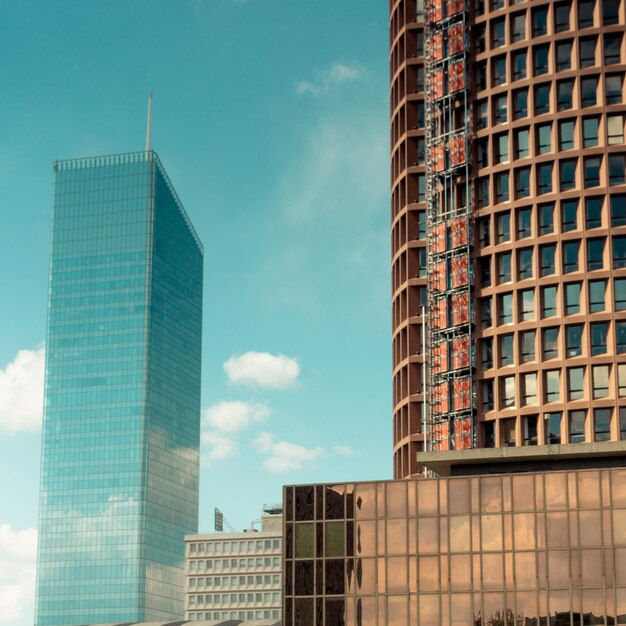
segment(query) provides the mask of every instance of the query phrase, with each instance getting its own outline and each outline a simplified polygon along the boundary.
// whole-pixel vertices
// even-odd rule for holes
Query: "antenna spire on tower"
[[[147,119],[146,142],[146,157],[151,149],[151,127],[152,105],[152,93],[148,93],[148,106]]]

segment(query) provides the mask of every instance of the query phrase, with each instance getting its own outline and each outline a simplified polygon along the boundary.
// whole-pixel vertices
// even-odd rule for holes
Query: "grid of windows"
[[[624,117],[623,81],[625,11],[622,1],[583,0],[532,4],[509,0],[496,10],[492,4],[478,2],[475,19],[477,27],[491,29],[497,22],[498,37],[484,40],[485,88],[476,93],[476,108],[482,112],[482,124],[476,128],[477,139],[484,147],[476,174],[485,203],[475,202],[483,245],[475,251],[477,268],[489,269],[477,283],[477,297],[512,303],[507,315],[480,329],[485,358],[478,360],[478,387],[489,390],[489,395],[477,394],[478,409],[498,411],[486,434],[479,429],[478,445],[487,445],[487,439],[498,445],[525,445],[529,441],[527,415],[536,395],[542,408],[539,422],[558,412],[565,416],[561,423],[563,441],[592,441],[602,437],[618,438],[619,361],[626,358],[626,270],[626,220]],[[576,400],[586,403],[571,416],[565,403]],[[536,438],[539,444],[548,442],[546,430],[539,427]],[[503,60],[504,76],[495,73],[494,59]],[[499,220],[515,225],[502,236]],[[498,202],[494,222],[487,217],[493,212],[491,199]],[[515,371],[497,369],[514,365]],[[596,429],[601,414],[602,432]]]
[[[626,469],[616,469],[368,483],[285,487],[285,626],[332,626],[345,623],[372,626],[444,626],[508,624],[621,624],[626,613]],[[531,446],[539,429],[535,414],[526,417],[524,437]],[[596,414],[599,435],[606,426],[601,413]],[[560,423],[560,414],[552,414],[550,425]]]
[[[263,531],[251,533],[186,536],[186,591],[185,614],[187,619],[195,620],[258,619],[280,619],[282,612],[282,536],[274,532]],[[271,520],[272,525],[280,525],[282,518],[278,516]]]

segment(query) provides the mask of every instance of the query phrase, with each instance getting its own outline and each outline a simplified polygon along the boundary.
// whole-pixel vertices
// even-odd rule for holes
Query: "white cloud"
[[[32,622],[32,615],[34,610],[35,572],[37,537],[36,529],[30,528],[20,531],[16,531],[8,524],[0,524],[0,623],[14,624],[19,621],[25,623]]]
[[[33,350],[20,350],[15,357],[0,373],[0,429],[12,433],[20,431],[37,432],[41,426],[43,411],[44,376],[45,364],[45,350],[43,346]]]
[[[291,470],[297,470],[301,469],[304,463],[313,461],[319,457],[324,453],[324,449],[319,447],[308,449],[303,446],[284,441],[276,441],[273,435],[263,431],[253,442],[259,452],[267,456],[262,465],[269,471],[279,473]]]
[[[237,455],[238,451],[237,443],[229,436],[211,431],[201,433],[201,445],[208,447],[208,451],[202,454],[202,459],[206,461],[219,461]]]
[[[296,359],[281,354],[275,355],[263,352],[248,352],[241,355],[237,355],[230,358],[225,362],[223,367],[231,383],[269,388],[280,389],[291,387],[295,384],[300,372],[300,368]]]
[[[348,457],[352,456],[354,452],[353,451],[351,447],[343,445],[335,445],[333,449],[334,452],[339,455]]]
[[[264,421],[270,414],[270,409],[264,404],[239,401],[224,401],[209,407],[203,411],[202,419],[203,425],[210,427],[222,432],[231,433],[238,431],[252,424]]]
[[[305,95],[309,94],[315,97],[328,93],[333,86],[354,81],[360,78],[364,75],[364,70],[356,66],[352,66],[339,62],[333,62],[326,68],[317,72],[315,80],[311,81],[299,81],[295,87],[297,95]]]

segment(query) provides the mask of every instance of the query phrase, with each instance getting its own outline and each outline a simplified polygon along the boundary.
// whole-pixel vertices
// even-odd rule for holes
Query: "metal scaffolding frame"
[[[430,353],[427,394],[429,406],[427,442],[430,450],[470,449],[475,446],[474,415],[476,401],[473,380],[475,350],[472,334],[474,319],[473,292],[473,273],[471,259],[472,237],[472,195],[470,181],[471,110],[469,104],[469,8],[463,0],[428,0],[425,9],[425,49],[427,200],[428,345]]]

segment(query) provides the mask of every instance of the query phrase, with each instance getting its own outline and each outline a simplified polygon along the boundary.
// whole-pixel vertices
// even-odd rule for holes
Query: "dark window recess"
[[[534,87],[534,108],[535,114],[540,114],[544,113],[549,112],[550,108],[550,84],[545,84]]]
[[[560,190],[563,191],[574,189],[576,185],[575,177],[576,167],[576,159],[568,159],[560,162]]]
[[[604,239],[587,239],[587,267],[588,271],[598,270],[603,268],[603,255]]]
[[[623,154],[610,154],[608,158],[609,162],[609,185],[617,185],[625,183],[625,162]]]
[[[626,226],[626,195],[619,195],[612,195],[610,199],[611,217],[611,225],[615,227],[618,226]]]
[[[495,448],[495,432],[494,421],[487,421],[482,423],[483,437],[483,444],[485,448]]]
[[[598,79],[595,77],[586,77],[581,79],[581,103],[583,107],[588,107],[596,105],[597,101],[597,83]]]
[[[548,73],[548,61],[549,45],[541,45],[543,46],[538,46],[533,49],[533,71],[535,76],[546,74]]]
[[[626,267],[626,236],[617,236],[612,238],[613,248],[613,268],[618,269]]]
[[[577,200],[567,200],[561,202],[562,220],[562,227],[563,233],[577,229],[577,210],[578,204]]]
[[[563,243],[563,270],[566,274],[578,271],[579,267],[578,259],[579,255],[579,241],[571,241]]]
[[[596,39],[597,38],[593,37],[586,38],[580,39],[580,68],[593,67],[595,64],[595,53]]]
[[[579,28],[586,28],[593,26],[594,0],[579,0],[578,5],[578,24]]]
[[[555,245],[551,244],[549,245],[545,245],[540,248],[541,254],[541,276],[551,275],[555,273]]]
[[[566,356],[571,357],[580,356],[582,353],[582,325],[571,325],[566,327]]]
[[[622,102],[622,84],[623,80],[622,75],[616,74],[605,76],[605,84],[606,104],[617,104]]]
[[[570,28],[570,2],[564,3],[556,4],[554,8],[555,22],[555,32],[561,32],[568,31]]]
[[[617,277],[614,281],[614,302],[616,311],[622,311],[626,310],[626,279],[618,279]]]
[[[617,24],[619,20],[618,18],[619,8],[619,0],[602,0],[602,23],[604,26],[608,25]]]
[[[570,411],[569,415],[570,429],[570,443],[581,443],[585,441],[585,410],[579,410],[577,411]]]
[[[604,63],[607,65],[620,63],[621,34],[615,33],[611,33],[609,34],[604,34]]]
[[[537,428],[538,416],[525,416],[524,419],[524,446],[532,446],[537,445],[538,441],[537,436]]]
[[[557,84],[557,107],[559,111],[571,109],[573,104],[573,81],[567,80],[569,81],[562,81]]]
[[[599,186],[600,182],[600,169],[601,161],[599,157],[588,157],[584,159],[584,187],[587,188]]]
[[[561,413],[548,413],[544,415],[545,429],[545,440],[546,444],[561,444]]]
[[[591,323],[591,354],[594,355],[605,354],[607,351],[607,323],[604,322]]]
[[[547,8],[543,7],[535,8],[532,13],[532,23],[533,35],[535,37],[547,34]]]
[[[519,168],[515,173],[516,194],[516,198],[521,198],[530,196],[530,168]]]
[[[543,204],[539,206],[539,225],[540,235],[550,234],[550,233],[554,232],[554,205],[551,203],[547,204]]]
[[[626,321],[617,321],[616,324],[616,339],[617,353],[622,354],[626,353]]]
[[[528,116],[528,93],[527,89],[521,89],[513,92],[513,111],[514,119],[520,119],[524,118]]]
[[[572,46],[571,42],[561,42],[556,45],[556,61],[557,71],[561,71],[566,70],[571,68]]]
[[[551,162],[546,164],[542,164],[537,166],[537,185],[539,194],[544,194],[552,192],[552,171],[553,167]]]
[[[598,408],[594,410],[594,435],[595,441],[610,441],[610,432],[611,410],[608,408]],[[608,396],[608,389],[607,394]]]
[[[585,199],[586,226],[588,230],[601,227],[602,223],[601,217],[602,217],[602,197],[590,197]]]

